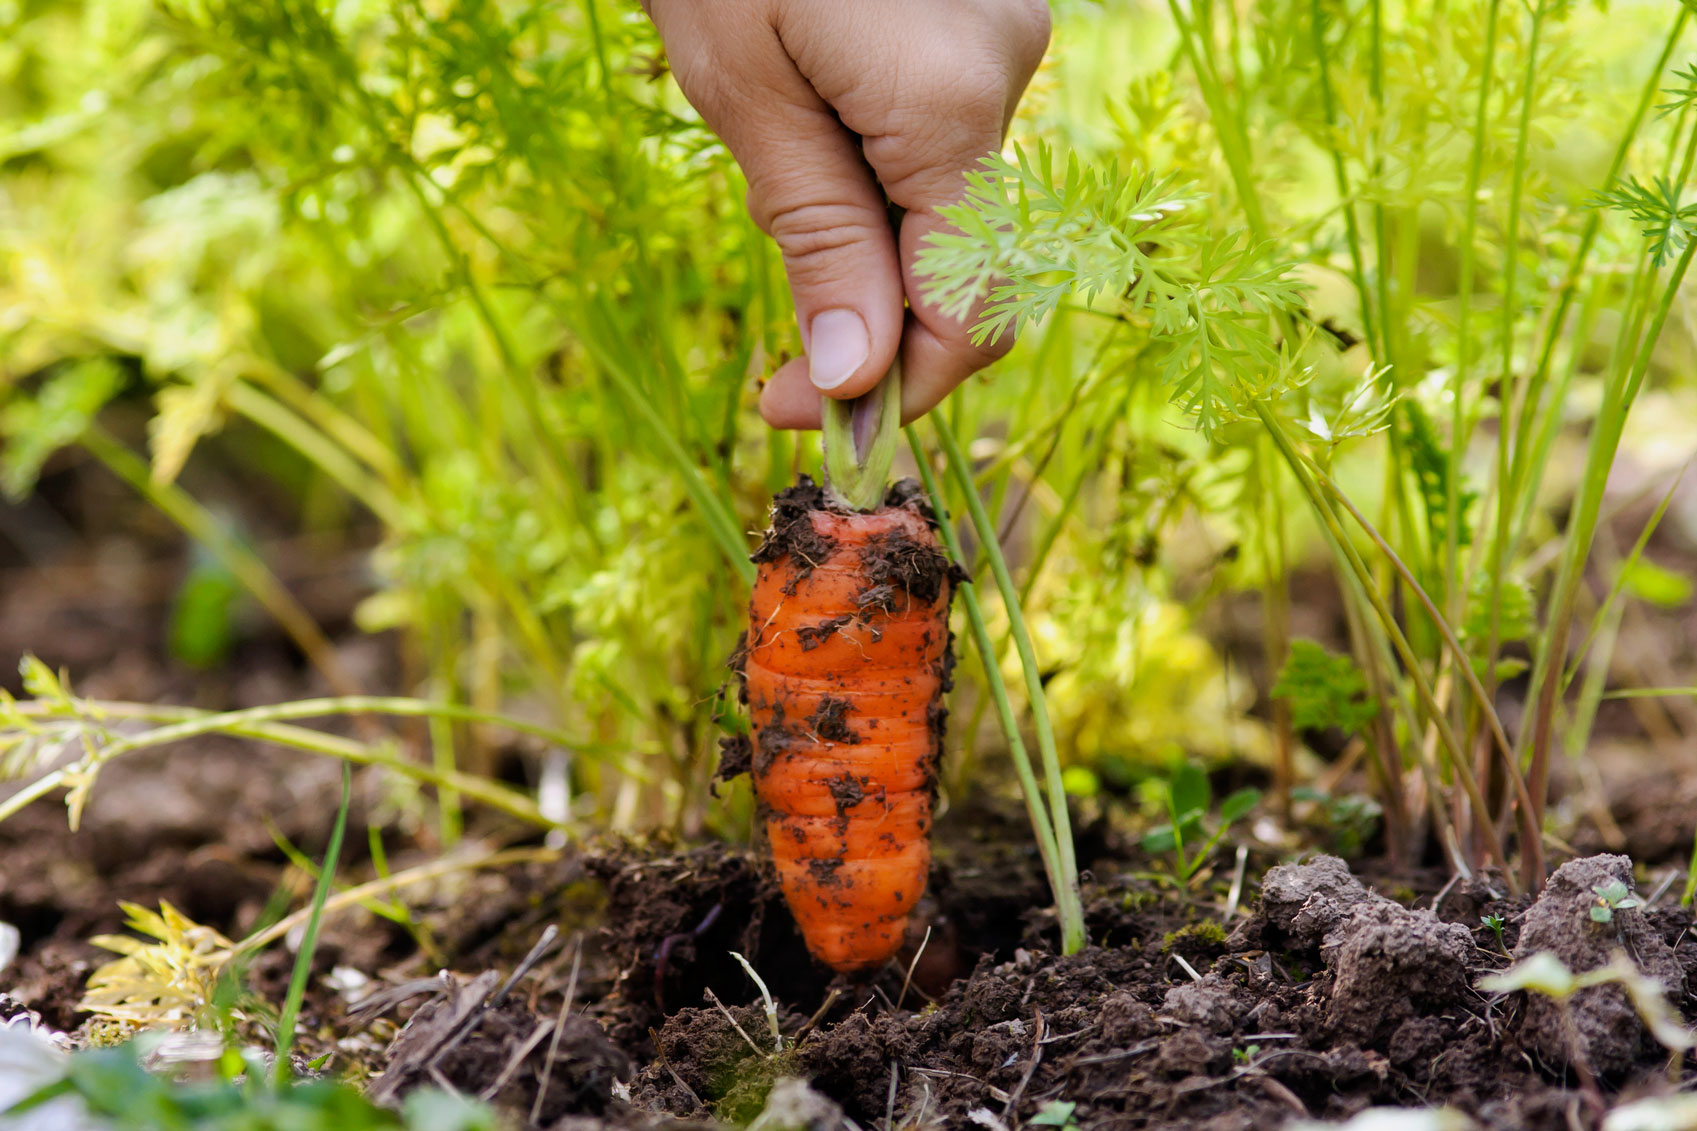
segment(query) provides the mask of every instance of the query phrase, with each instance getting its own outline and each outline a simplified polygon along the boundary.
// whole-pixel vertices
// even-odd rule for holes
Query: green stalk
[[[848,400],[826,396],[821,398],[826,489],[839,501],[856,511],[869,512],[881,505],[893,462],[900,425],[902,375],[899,357],[876,387],[862,397]]]
[[[1223,86],[1209,62],[1195,45],[1202,37],[1186,16],[1178,0],[1168,0],[1169,10],[1178,29],[1181,46],[1195,73],[1210,115],[1214,119],[1216,136],[1239,196],[1239,200],[1255,240],[1261,242],[1269,239],[1269,230],[1259,193],[1251,172],[1250,144],[1240,116],[1235,113],[1227,102]],[[1208,41],[1202,40],[1210,58],[1212,53]]]
[[[1396,324],[1391,303],[1389,283],[1392,264],[1388,219],[1383,199],[1375,199],[1372,206],[1376,255],[1375,275],[1378,293],[1382,354],[1381,362],[1394,368],[1400,353],[1400,343],[1393,338],[1392,328]],[[1371,0],[1370,42],[1371,46],[1370,94],[1375,108],[1376,120],[1382,120],[1384,103],[1383,15],[1382,0]],[[1373,174],[1376,183],[1383,174],[1383,157],[1376,137],[1374,141]],[[1405,467],[1406,463],[1399,461],[1397,467]]]
[[[1062,929],[1064,954],[1076,953],[1085,945],[1086,936],[1070,820],[1059,761],[1038,665],[1017,597],[1017,590],[996,539],[995,529],[974,487],[971,467],[948,425],[938,416],[932,419],[952,475],[961,489],[978,539],[989,550],[989,561],[999,589],[1022,666],[1049,803],[1060,890],[1056,894]],[[984,652],[986,667],[995,665],[995,651]]]
[[[680,483],[695,504],[708,531],[733,569],[746,585],[753,585],[755,566],[749,559],[747,541],[725,500],[713,491],[675,434],[617,359],[599,333],[582,334],[583,343],[600,364],[621,404],[646,427],[651,438],[676,472]],[[602,303],[597,303],[595,312],[599,317],[595,330],[616,333],[614,322]]]
[[[1533,725],[1522,734],[1531,736],[1532,747],[1528,781],[1540,824],[1547,795],[1554,717],[1575,602],[1595,534],[1608,474],[1612,468],[1627,414],[1649,368],[1654,350],[1697,249],[1697,239],[1688,242],[1667,282],[1650,327],[1643,336],[1634,362],[1619,387],[1611,381],[1592,433],[1581,491],[1573,512],[1547,619],[1548,629],[1537,650],[1532,686],[1537,692]]]
[[[1562,681],[1562,691],[1564,695],[1577,674],[1580,663],[1598,637],[1614,605],[1624,590],[1631,572],[1640,560],[1648,542],[1658,527],[1691,465],[1688,460],[1665,493],[1638,536],[1629,554],[1619,565],[1609,592],[1593,616],[1587,635],[1575,651],[1574,665],[1568,669]]]
[[[1507,566],[1507,544],[1515,501],[1510,492],[1510,434],[1515,431],[1515,396],[1511,395],[1513,361],[1515,337],[1516,301],[1515,290],[1519,253],[1520,215],[1540,36],[1545,10],[1545,0],[1538,0],[1533,8],[1511,181],[1502,287],[1502,312],[1500,334],[1502,341],[1502,367],[1499,383],[1499,417],[1496,441],[1496,520],[1489,567],[1490,605],[1486,655],[1486,685],[1493,695],[1496,688],[1496,659],[1500,643],[1500,608],[1503,577]]]
[[[1510,557],[1514,556],[1525,542],[1554,445],[1564,423],[1565,414],[1563,410],[1580,365],[1584,343],[1589,342],[1608,287],[1609,277],[1599,273],[1591,282],[1577,318],[1572,339],[1575,344],[1549,397],[1549,408],[1543,413],[1529,454],[1516,447],[1515,485],[1510,493],[1520,499],[1510,544]],[[1523,413],[1522,426],[1526,428],[1537,409],[1535,405]],[[1634,304],[1629,300],[1621,309],[1631,310]]]
[[[342,798],[313,898],[302,941],[297,953],[278,1026],[275,1073],[279,1084],[285,1083],[292,1076],[290,1057],[299,1012],[302,1005],[327,901],[329,897],[346,830],[352,795],[351,765],[343,763]]]
[[[1361,240],[1342,153],[1329,135],[1327,149],[1331,160],[1335,185],[1345,225],[1352,266],[1352,276],[1358,299],[1365,337],[1374,355],[1381,360],[1386,356],[1385,341],[1376,332],[1374,314],[1365,271]],[[1337,130],[1337,111],[1331,80],[1327,46],[1324,41],[1320,0],[1310,0],[1310,24],[1312,41],[1319,69],[1321,95],[1328,135]]]
[[[411,885],[463,872],[523,864],[553,862],[561,858],[561,850],[542,847],[523,847],[495,851],[468,861],[443,858],[349,888],[328,898],[322,909],[324,915],[362,904],[378,896],[389,894]],[[311,908],[304,908],[236,942],[231,953],[241,955],[258,950],[282,938],[310,917]]]
[[[1562,339],[1562,330],[1602,223],[1602,209],[1592,209],[1589,213],[1571,262],[1557,293],[1556,305],[1549,318],[1537,364],[1526,386],[1515,442],[1510,497],[1518,497],[1528,470],[1524,455],[1527,449],[1528,433],[1536,416],[1555,350]],[[1659,55],[1645,82],[1634,110],[1622,134],[1602,183],[1604,189],[1613,186],[1625,164],[1633,140],[1658,93],[1663,74],[1679,42],[1692,9],[1681,4]],[[1535,463],[1539,473],[1532,478],[1534,483],[1541,480],[1542,460]],[[1552,398],[1552,412],[1561,405],[1562,397]]]
[[[1043,794],[1033,773],[1030,760],[977,595],[976,587],[970,581],[959,589],[985,676],[987,690],[997,709],[1034,834],[1056,904],[1064,938],[1083,937],[1082,907],[1078,896],[1076,875],[1063,872],[1054,829],[1044,808]],[[905,429],[924,486],[937,514],[940,534],[953,561],[962,561],[963,552],[929,461],[911,427]]]
[[[237,381],[231,384],[224,397],[229,407],[293,448],[371,512],[390,530],[405,529],[406,525],[398,500],[386,486],[369,473],[321,427],[305,420],[274,398],[250,385]]]
[[[1307,464],[1270,410],[1259,399],[1250,402],[1264,423],[1317,514],[1332,548],[1344,559],[1412,681],[1418,697],[1450,758],[1451,768],[1476,812],[1488,815],[1489,811],[1463,750],[1417,656],[1402,631],[1394,613],[1374,585],[1371,572],[1361,558],[1318,484],[1309,473]],[[1502,868],[1512,890],[1520,890],[1494,826],[1487,818],[1480,822],[1480,831],[1488,853]]]
[[[580,743],[546,727],[453,705],[374,697],[309,700],[217,714],[183,707],[161,707],[97,700],[75,700],[79,711],[93,718],[127,718],[166,722],[163,726],[115,740],[96,750],[93,764],[99,765],[130,752],[208,734],[222,734],[264,741],[334,757],[356,764],[379,766],[440,789],[450,789],[524,821],[547,828],[555,827],[530,798],[504,785],[477,776],[418,764],[384,749],[304,727],[285,725],[281,720],[367,713],[440,717],[499,726],[534,735],[590,757],[609,757],[611,748],[603,744]],[[0,822],[67,781],[70,775],[63,768],[49,774],[0,803]],[[9,710],[35,719],[64,717],[54,704],[26,702],[13,704]],[[641,767],[625,762],[619,767],[627,774],[647,778]]]
[[[1469,435],[1464,409],[1467,370],[1471,359],[1469,334],[1475,261],[1474,246],[1477,222],[1479,185],[1481,180],[1500,4],[1502,0],[1489,0],[1486,34],[1484,39],[1482,72],[1465,191],[1463,231],[1461,241],[1458,290],[1459,302],[1456,368],[1451,383],[1451,428],[1446,497],[1445,577],[1450,621],[1460,622],[1463,602],[1459,563],[1460,509],[1460,483],[1463,459]]]
[[[1337,502],[1346,510],[1386,557],[1403,582],[1419,601],[1451,652],[1454,667],[1469,686],[1480,714],[1488,724],[1495,747],[1500,753],[1505,776],[1514,788],[1522,823],[1524,881],[1529,888],[1541,883],[1543,870],[1542,844],[1538,830],[1529,823],[1532,810],[1531,799],[1514,751],[1494,707],[1494,699],[1479,678],[1463,647],[1431,598],[1408,567],[1385,539],[1334,482],[1322,472],[1315,471],[1318,481]]]

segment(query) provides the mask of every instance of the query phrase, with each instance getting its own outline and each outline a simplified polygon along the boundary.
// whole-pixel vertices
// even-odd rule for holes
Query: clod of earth
[[[1599,886],[1620,882],[1632,891],[1632,864],[1626,856],[1600,855],[1568,862],[1554,872],[1539,898],[1526,912],[1514,953],[1517,960],[1548,951],[1577,975],[1607,964],[1614,953],[1621,950],[1677,1000],[1684,979],[1674,951],[1638,908],[1617,909],[1608,923],[1595,922],[1590,913]],[[1571,1031],[1558,1003],[1536,994],[1527,994],[1516,1030],[1521,1041],[1552,1066],[1573,1063],[1575,1043],[1593,1071],[1609,1076],[1629,1069],[1641,1052],[1649,1052],[1657,1047],[1621,985],[1600,985],[1579,991],[1570,1001]]]
[[[1244,988],[1211,971],[1199,981],[1183,983],[1168,990],[1163,999],[1163,1013],[1187,1024],[1197,1026],[1219,1035],[1229,1035],[1253,1008],[1254,1002]]]
[[[930,516],[907,486],[893,487],[883,507],[866,514],[833,507],[821,489],[805,478],[775,499],[770,530],[753,559],[760,565],[750,602],[749,628],[739,658],[754,731],[751,765],[780,884],[813,955],[842,973],[866,970],[884,962],[903,944],[910,913],[924,892],[930,864],[929,838],[950,663],[948,612],[956,572],[939,546]],[[728,747],[721,773],[740,764],[741,744]]]
[[[1238,950],[1252,945],[1312,952],[1318,950],[1331,932],[1337,929],[1358,907],[1396,904],[1364,887],[1338,856],[1321,855],[1303,863],[1273,867],[1265,875],[1257,914],[1239,926],[1231,941]]]
[[[1361,904],[1328,935],[1322,951],[1333,977],[1329,1013],[1330,1022],[1339,1034],[1374,1046],[1389,1038],[1400,1023],[1416,1016],[1438,1012],[1460,1003],[1469,992],[1467,970],[1474,947],[1470,932],[1461,925],[1440,922],[1431,912],[1411,910],[1386,900]]]

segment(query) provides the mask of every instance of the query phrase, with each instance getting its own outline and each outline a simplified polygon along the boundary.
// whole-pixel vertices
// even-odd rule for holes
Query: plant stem
[[[297,1019],[303,1001],[326,905],[331,889],[345,834],[352,797],[351,764],[343,763],[341,801],[313,898],[302,941],[297,953],[278,1026],[275,1074],[279,1083],[285,1083],[292,1074],[289,1056],[293,1043]]]
[[[1602,223],[1602,209],[1592,209],[1588,215],[1568,269],[1558,289],[1555,307],[1548,319],[1539,359],[1524,389],[1513,450],[1514,462],[1508,496],[1519,497],[1529,468],[1526,462],[1527,443],[1557,346],[1563,340],[1562,331]],[[1641,124],[1659,92],[1662,76],[1678,44],[1692,9],[1681,3],[1657,61],[1647,77],[1634,110],[1622,134],[1602,182],[1605,189],[1615,184]],[[1562,397],[1552,400],[1551,414],[1557,417]],[[1517,525],[1516,544],[1524,531],[1524,522]],[[1579,338],[1572,350],[1576,355],[1584,343]],[[1540,469],[1533,482],[1541,480],[1542,460],[1536,466]]]
[[[1610,381],[1591,437],[1580,494],[1570,520],[1561,563],[1551,597],[1546,633],[1538,648],[1531,687],[1536,690],[1533,724],[1521,736],[1532,736],[1528,785],[1540,824],[1546,802],[1556,702],[1559,698],[1573,608],[1595,534],[1604,492],[1629,410],[1652,361],[1653,353],[1697,248],[1697,239],[1687,243],[1666,284],[1649,329],[1643,335],[1635,359],[1623,382]]]
[[[1523,881],[1529,889],[1542,883],[1543,863],[1541,837],[1538,829],[1530,824],[1532,809],[1531,800],[1512,745],[1507,737],[1486,686],[1482,684],[1464,649],[1440,611],[1415,576],[1390,545],[1335,483],[1322,472],[1315,470],[1318,481],[1351,516],[1387,558],[1404,583],[1417,598],[1452,653],[1454,669],[1459,671],[1472,692],[1481,715],[1487,722],[1496,748],[1500,753],[1506,778],[1514,786],[1521,820]],[[1489,820],[1486,813],[1480,819]]]
[[[1205,30],[1194,27],[1186,16],[1179,0],[1168,0],[1170,12],[1178,29],[1182,49],[1190,61],[1215,127],[1216,136],[1239,196],[1239,200],[1255,241],[1260,242],[1269,239],[1269,229],[1257,187],[1251,172],[1251,147],[1241,118],[1227,103],[1224,88],[1209,62],[1212,52]],[[1203,43],[1203,51],[1198,50],[1197,41]]]
[[[1463,750],[1415,652],[1409,644],[1385,598],[1374,587],[1371,571],[1366,567],[1319,486],[1308,471],[1307,464],[1266,404],[1256,399],[1250,403],[1268,429],[1315,510],[1335,552],[1343,557],[1410,677],[1423,707],[1450,757],[1451,768],[1476,812],[1486,814],[1490,812]],[[1488,853],[1501,867],[1512,891],[1520,889],[1493,824],[1486,818],[1479,827]]]
[[[1470,323],[1475,263],[1475,241],[1479,193],[1486,136],[1500,4],[1502,0],[1489,0],[1486,32],[1482,48],[1482,71],[1465,189],[1463,230],[1461,239],[1458,294],[1457,358],[1451,384],[1451,428],[1446,491],[1445,573],[1448,619],[1459,624],[1464,601],[1459,566],[1461,520],[1460,505],[1460,484],[1470,431],[1464,410],[1467,372],[1471,358]]]
[[[275,720],[292,717],[316,717],[336,712],[324,708],[335,700],[322,700],[217,714],[182,708],[154,708],[118,703],[77,700],[79,709],[97,716],[176,719],[168,725],[117,740],[95,751],[91,764],[97,766],[123,754],[200,735],[217,733],[263,741],[342,759],[355,764],[380,766],[416,781],[457,792],[532,825],[550,829],[560,826],[542,813],[533,800],[505,785],[473,775],[422,765],[375,746],[315,730],[283,724]],[[75,766],[53,771],[0,803],[0,822],[68,781]],[[389,703],[392,709],[413,703],[419,710],[385,709],[384,713],[442,714],[463,719],[508,725],[518,722],[463,709],[408,700],[361,700],[366,703]],[[12,707],[23,715],[46,716],[52,712],[31,710],[35,704],[25,703]],[[639,766],[625,766],[625,773],[644,777]],[[518,724],[531,733],[544,729]],[[587,752],[597,748],[586,746],[578,749]]]
[[[1053,829],[1044,806],[1043,795],[1031,768],[1030,756],[1025,745],[974,585],[969,578],[959,591],[966,610],[976,649],[984,670],[989,699],[996,705],[1037,843],[1058,909],[1065,911],[1066,902]],[[964,555],[947,508],[946,500],[937,484],[928,459],[911,427],[905,429],[923,483],[937,516],[940,535],[952,559],[959,562]]]
[[[900,427],[902,375],[899,357],[876,387],[862,397],[848,400],[825,396],[821,398],[826,489],[854,511],[870,512],[882,502],[893,461]]]
[[[1511,468],[1510,436],[1515,430],[1516,397],[1511,395],[1515,338],[1516,300],[1515,290],[1519,255],[1519,231],[1531,113],[1536,85],[1539,42],[1545,10],[1545,0],[1536,0],[1533,8],[1513,166],[1504,251],[1501,327],[1502,366],[1498,386],[1499,417],[1497,430],[1495,478],[1497,485],[1494,532],[1488,576],[1490,609],[1486,652],[1486,686],[1493,699],[1497,684],[1496,660],[1500,644],[1502,583],[1507,567],[1507,548],[1515,500],[1509,492]],[[1472,668],[1459,656],[1456,661],[1470,672]]]
[[[328,898],[320,910],[324,916],[418,883],[465,871],[516,864],[553,862],[561,858],[561,850],[548,848],[524,847],[493,852],[471,861],[440,859],[347,889]],[[232,953],[239,955],[260,949],[282,938],[309,918],[313,910],[309,907],[294,913],[236,943]]]
[[[1352,276],[1357,295],[1365,338],[1374,356],[1382,361],[1386,355],[1385,340],[1376,333],[1374,313],[1365,271],[1361,240],[1342,152],[1329,138],[1327,148],[1330,155],[1336,189],[1345,225],[1352,266]],[[1324,40],[1320,0],[1310,0],[1310,24],[1313,48],[1316,56],[1326,125],[1329,132],[1338,130],[1335,96],[1332,89],[1327,45]]]
[[[1075,953],[1085,945],[1086,934],[1068,811],[1034,658],[1025,667],[1035,715],[1042,711],[1037,733],[1049,788],[1052,818],[1044,812],[1043,793],[1033,773],[1027,752],[974,586],[969,581],[961,590],[990,693],[994,698],[1055,900],[1065,953]],[[994,530],[972,486],[970,470],[942,419],[933,415],[953,475],[963,487],[979,540],[995,546]],[[913,428],[906,430],[921,476],[938,512],[939,524],[945,544],[956,562],[964,559],[948,516],[944,500]],[[1016,643],[1023,639],[1022,664],[1028,660],[1030,645],[1013,586],[999,548],[992,549],[991,558],[1011,623],[1016,626]]]

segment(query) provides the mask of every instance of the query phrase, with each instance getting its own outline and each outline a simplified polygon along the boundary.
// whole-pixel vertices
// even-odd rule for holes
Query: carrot
[[[929,840],[952,659],[948,612],[957,573],[936,540],[929,512],[911,480],[891,486],[880,508],[862,513],[835,504],[805,476],[775,500],[772,526],[754,558],[758,565],[741,668],[753,729],[752,773],[780,885],[810,950],[817,959],[843,973],[864,970],[885,962],[902,945],[910,912],[925,890],[930,860]]]

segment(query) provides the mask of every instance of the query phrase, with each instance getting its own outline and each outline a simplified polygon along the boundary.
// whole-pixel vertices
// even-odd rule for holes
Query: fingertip
[[[818,393],[841,399],[852,399],[872,389],[887,370],[898,344],[891,342],[877,350],[866,317],[852,307],[828,308],[814,315],[809,323],[807,336],[806,375],[813,389]]]
[[[957,340],[941,337],[910,315],[903,340],[902,424],[909,424],[925,415],[946,399],[953,390],[1004,352],[1001,347],[973,347],[966,335]],[[822,426],[821,394],[809,378],[809,360],[805,357],[789,361],[772,376],[761,392],[759,407],[763,420],[774,429],[815,430]]]
[[[790,360],[778,370],[763,388],[759,402],[761,416],[770,427],[790,430],[819,429],[822,419],[820,394],[809,379],[807,357]]]

